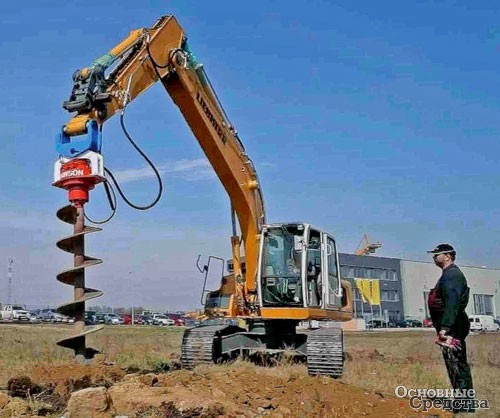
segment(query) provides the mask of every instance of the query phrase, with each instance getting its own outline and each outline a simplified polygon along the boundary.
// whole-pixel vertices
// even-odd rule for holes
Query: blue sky
[[[497,267],[500,229],[498,156],[500,119],[498,101],[500,37],[500,10],[495,2],[440,1],[388,2],[282,1],[253,2],[123,1],[51,1],[0,4],[1,26],[0,113],[0,261],[5,267],[0,279],[0,302],[6,293],[7,259],[14,256],[15,297],[19,302],[54,305],[71,299],[71,289],[55,281],[56,273],[70,266],[72,259],[55,248],[56,240],[71,233],[71,228],[57,220],[54,212],[66,203],[66,192],[51,187],[53,165],[57,157],[53,137],[70,116],[61,107],[71,91],[71,74],[108,51],[135,28],[151,26],[160,15],[174,14],[188,35],[191,47],[207,71],[225,108],[256,165],[262,184],[269,222],[306,220],[335,234],[341,252],[354,252],[364,232],[384,245],[379,255],[428,261],[425,250],[440,242],[451,242],[458,250],[460,264]],[[160,307],[175,309],[197,307],[202,279],[194,265],[198,254],[229,256],[230,217],[228,199],[184,120],[160,85],[155,85],[128,107],[126,123],[136,140],[161,168],[166,192],[160,204],[150,211],[138,213],[121,204],[113,221],[87,240],[88,254],[102,258],[105,264],[88,270],[87,283],[106,292],[98,303]],[[154,197],[156,185],[141,160],[125,142],[116,117],[104,126],[104,163],[128,181],[123,186],[134,200],[144,203]],[[108,212],[101,189],[94,191],[86,211],[97,219]]]

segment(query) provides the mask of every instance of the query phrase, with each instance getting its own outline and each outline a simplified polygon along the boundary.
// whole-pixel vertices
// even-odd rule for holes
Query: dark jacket
[[[470,326],[468,317],[465,311],[469,297],[469,290],[465,276],[462,272],[456,265],[452,264],[443,270],[443,272],[434,289],[432,289],[429,295],[428,304],[429,310],[432,320],[437,332],[443,329],[447,330],[450,335],[463,340],[468,335]]]

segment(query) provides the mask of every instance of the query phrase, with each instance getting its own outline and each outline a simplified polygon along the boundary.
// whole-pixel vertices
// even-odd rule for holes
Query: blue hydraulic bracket
[[[102,133],[99,129],[96,120],[92,120],[87,123],[87,133],[82,135],[72,136],[67,135],[64,131],[64,127],[62,128],[60,133],[56,135],[56,149],[59,154],[65,157],[71,158],[75,157],[84,152],[88,151],[101,152],[102,140]]]

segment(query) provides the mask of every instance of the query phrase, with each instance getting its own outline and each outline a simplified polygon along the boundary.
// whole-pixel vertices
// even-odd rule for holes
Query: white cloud
[[[156,166],[161,176],[177,177],[181,177],[185,180],[190,181],[198,181],[209,180],[215,178],[215,174],[207,159],[202,159],[189,160],[185,159],[176,161],[163,163]],[[155,177],[155,174],[150,167],[146,167],[138,169],[131,169],[116,171],[114,174],[117,179],[120,183],[124,183],[142,180],[148,178]]]

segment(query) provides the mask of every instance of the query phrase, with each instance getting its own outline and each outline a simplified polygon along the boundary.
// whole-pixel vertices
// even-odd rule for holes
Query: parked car
[[[175,321],[174,325],[179,326],[183,326],[185,325],[185,321],[181,314],[177,313],[169,313],[168,312],[167,317]]]
[[[144,325],[146,323],[145,318],[143,315],[134,315],[134,324],[137,325]]]
[[[414,319],[407,319],[406,321],[405,319],[408,328],[418,328],[423,327],[423,323],[421,321]]]
[[[494,321],[494,317],[489,315],[470,315],[469,319],[470,323],[470,330],[473,331],[485,332],[488,331],[500,331],[500,325]]]
[[[175,321],[174,320],[169,318],[165,315],[161,314],[153,314],[152,319],[152,321],[153,325],[166,326],[171,326],[175,325]]]
[[[42,321],[49,321],[53,314],[53,310],[49,309],[41,309],[38,313],[37,317],[38,316]]]
[[[96,317],[96,312],[94,311],[85,311],[85,324],[88,325],[93,325],[97,324]]]
[[[69,322],[69,317],[66,316],[61,314],[54,309],[41,309],[39,312],[38,316],[42,321],[49,322],[58,323]]]
[[[385,322],[381,320],[377,319],[373,319],[366,322],[366,328],[372,329],[373,328],[381,328],[386,326]]]
[[[2,320],[25,321],[29,321],[29,313],[24,306],[20,305],[13,305],[9,304],[5,305],[0,304],[0,319]]]
[[[184,318],[175,318],[174,321],[175,321],[175,325],[178,326],[185,326],[185,322]]]
[[[123,324],[123,320],[121,316],[115,313],[109,313],[105,315],[105,323],[107,324],[116,325]]]
[[[123,322],[124,325],[131,325],[132,323],[132,315],[128,314],[125,314],[121,315]],[[134,323],[136,322],[134,316]]]
[[[41,320],[38,315],[39,313],[39,311],[30,311],[29,314],[29,321],[33,323],[37,323],[41,322]]]
[[[95,323],[98,324],[104,324],[106,322],[105,318],[106,314],[102,313],[96,313],[95,316]]]
[[[389,323],[389,327],[392,328],[406,328],[407,326],[407,325],[406,321],[402,320],[390,320]]]

